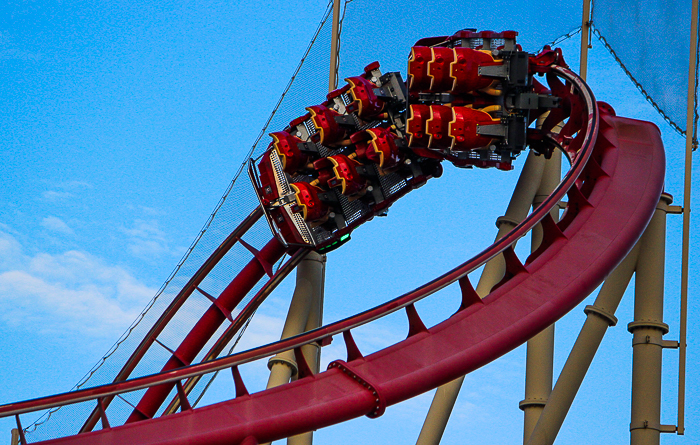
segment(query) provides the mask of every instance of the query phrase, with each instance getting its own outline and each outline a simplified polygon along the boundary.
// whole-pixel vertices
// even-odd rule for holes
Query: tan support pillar
[[[697,40],[699,19],[698,14],[699,4],[698,0],[692,0],[691,15],[688,80],[686,118],[685,168],[684,179],[683,208],[682,255],[680,295],[680,326],[679,341],[680,345],[679,356],[678,401],[678,424],[677,433],[683,436],[685,429],[686,349],[688,292],[689,270],[691,193],[692,189],[692,162],[693,152],[697,147],[697,142],[694,137],[696,127],[694,123],[696,95],[695,83],[690,80],[696,79],[696,65],[698,58],[698,49]]]
[[[544,408],[542,413],[527,443],[529,445],[552,445],[561,427],[588,370],[595,354],[609,326],[613,326],[618,322],[614,315],[635,270],[639,248],[639,242],[618,267],[606,279],[593,305],[585,307],[584,311],[587,315],[586,320]]]
[[[318,298],[313,298],[304,332],[312,330],[322,326],[324,297],[325,269],[326,256],[321,256],[321,260],[323,265],[320,272],[321,275],[320,280],[321,285],[318,289],[319,294]],[[320,372],[320,359],[321,347],[316,342],[302,347],[302,351],[307,362],[311,370],[315,373]]]
[[[660,432],[675,432],[675,426],[662,426],[660,422],[662,350],[666,343],[662,337],[670,330],[663,320],[663,310],[666,216],[671,199],[669,195],[664,194],[650,223],[642,237],[636,271],[634,321],[628,325],[628,329],[633,335],[632,395],[630,428],[632,445],[660,445]]]
[[[590,7],[592,0],[583,0],[583,8],[581,32],[580,55],[580,77],[585,81],[587,76],[588,54],[588,50],[591,46],[589,39],[589,35],[591,23],[590,11]]]
[[[322,325],[322,321],[324,294],[324,288],[322,284],[318,289],[319,294],[317,298],[312,299],[309,311],[306,325],[304,331],[316,329]],[[320,359],[321,347],[316,342],[302,347],[302,353],[310,368],[314,373],[318,373],[320,369]],[[298,435],[287,438],[287,445],[311,445],[313,440],[313,432],[307,432]],[[325,282],[325,256],[322,256],[322,262],[323,266],[320,272],[321,275],[320,280],[321,284]]]
[[[543,174],[545,163],[545,157],[536,155],[530,151],[508,206],[504,215],[498,218],[496,222],[498,229],[496,239],[503,237],[526,217],[538,191]],[[503,278],[505,271],[505,262],[501,254],[486,264],[476,288],[477,294],[482,298],[489,294],[492,287]]]
[[[532,338],[527,342],[526,365],[525,398],[520,402],[519,406],[524,412],[523,442],[526,443],[535,427],[546,402],[552,389],[553,373],[554,338],[554,324],[547,328]],[[561,178],[561,154],[560,150],[554,150],[551,159],[546,161],[538,190],[532,204],[536,209],[558,185]],[[541,243],[544,234],[540,223],[531,231],[531,248],[534,252]],[[552,217],[556,223],[559,219],[559,208],[552,209]]]
[[[320,327],[322,322],[324,292],[326,256],[311,251],[297,268],[297,279],[296,286],[281,338],[284,339]],[[287,383],[296,376],[298,369],[293,351],[287,351],[277,355],[269,360],[268,365],[271,371],[267,389]],[[339,21],[341,4],[339,0],[334,0],[333,6],[332,32],[329,77],[329,92],[334,90],[337,85],[336,81],[338,64],[338,47],[340,35]],[[319,373],[320,359],[320,346],[314,344],[302,346],[302,353],[310,369],[315,373]],[[308,432],[287,438],[288,445],[312,445],[313,432]]]
[[[329,75],[329,92],[334,90],[337,86],[336,82],[338,62],[338,47],[340,35],[339,34],[339,22],[341,3],[340,5],[340,0],[334,0],[333,5],[332,33],[331,44],[330,64]]]
[[[523,444],[527,442],[537,423],[552,390],[553,372],[554,325],[551,325],[544,330],[527,341],[526,364],[525,397],[519,404],[519,408],[524,411]]]
[[[296,285],[281,337],[283,339],[297,335],[307,330],[319,327],[322,314],[326,257],[314,252],[310,252],[297,268]],[[287,383],[297,374],[297,365],[293,351],[286,351],[271,358],[267,364],[271,372],[267,385],[268,389]],[[320,351],[311,346],[306,346],[302,350],[311,369],[317,372]],[[288,443],[296,445],[311,444],[312,432],[288,438]]]
[[[530,151],[504,216],[499,217],[496,223],[498,230],[497,239],[503,237],[514,227],[527,216],[530,207],[537,193],[544,169],[545,161],[544,156],[537,156]],[[438,388],[437,390],[417,441],[417,445],[438,445],[440,441],[464,380],[463,376]],[[490,292],[491,288],[503,278],[505,271],[505,263],[501,255],[493,259],[486,264],[476,288],[477,294],[483,298]]]
[[[537,208],[551,193],[558,185],[561,179],[561,170],[562,154],[560,150],[555,150],[552,154],[551,159],[545,161],[544,164],[540,184],[534,197],[532,203],[533,210]],[[541,244],[543,233],[541,224],[537,224],[533,229],[531,233],[531,241],[532,251],[536,250]],[[552,210],[551,215],[555,222],[559,222],[559,206]]]
[[[438,445],[444,432],[465,377],[463,376],[437,388],[437,389],[417,441],[417,445]]]
[[[20,439],[19,430],[15,428],[11,430],[11,445],[18,445],[20,441]]]

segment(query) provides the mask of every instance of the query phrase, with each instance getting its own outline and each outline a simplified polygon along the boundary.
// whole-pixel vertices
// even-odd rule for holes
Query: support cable
[[[697,107],[698,57],[697,53],[698,45],[698,0],[693,0],[692,4],[688,83],[686,124],[688,130],[686,134],[683,213],[682,247],[680,313],[679,358],[678,402],[677,435],[684,435],[686,362],[687,310],[689,269],[691,192],[692,178],[692,159],[693,153],[697,148]],[[695,79],[695,83],[691,86],[690,79]],[[689,130],[692,125],[693,131]]]
[[[644,97],[652,106],[677,133],[685,137],[686,132],[664,112],[658,104],[646,90],[643,86],[634,76],[620,58],[612,47],[601,33],[599,29],[592,25],[593,33],[601,42],[610,53],[626,74]],[[694,136],[693,139],[693,152],[697,147],[698,143]]]
[[[76,385],[72,387],[70,391],[82,389],[90,380],[93,376],[127,339],[138,326],[175,277],[209,228],[218,212],[224,204],[247,163],[247,159],[251,157],[261,139],[266,133],[267,129],[280,107],[286,95],[291,88],[330,15],[333,0],[329,0],[320,22],[314,34],[287,85],[260,132],[254,141],[237,172],[202,228],[188,249],[164,283],[137,318],[92,369],[85,374]],[[28,433],[32,433],[41,425],[45,423],[50,419],[52,414],[62,407],[58,407],[47,411],[35,421],[22,430]]]
[[[550,42],[547,43],[538,49],[538,53],[543,51],[545,46],[554,47],[560,43],[572,38],[581,32],[581,28],[582,27],[578,26],[567,33],[560,36]]]

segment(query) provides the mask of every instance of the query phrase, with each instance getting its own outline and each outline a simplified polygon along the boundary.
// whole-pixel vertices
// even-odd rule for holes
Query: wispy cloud
[[[73,193],[62,191],[49,190],[42,193],[42,198],[48,201],[54,202],[58,201],[65,200],[75,197]]]
[[[127,247],[132,255],[144,259],[151,259],[158,258],[164,255],[169,255],[172,253],[167,240],[165,232],[160,229],[159,224],[157,220],[150,220],[136,219],[130,228],[122,228],[121,230],[128,238]]]
[[[92,189],[93,185],[89,183],[84,181],[73,180],[71,181],[64,181],[57,184],[56,183],[56,187],[66,190],[71,190]]]
[[[11,235],[10,230],[7,226],[0,224],[0,270],[6,270],[9,268],[17,266],[23,256],[22,247],[15,237]]]
[[[284,318],[269,315],[260,313],[254,316],[244,334],[241,338],[237,346],[236,351],[242,351],[279,340],[284,323]]]
[[[93,188],[93,185],[84,181],[73,180],[49,184],[49,190],[47,190],[42,193],[42,198],[47,201],[55,202],[67,200],[74,198],[81,192]]]
[[[61,234],[68,235],[74,235],[74,231],[61,219],[57,217],[53,216],[49,216],[42,220],[41,225],[48,230],[54,232]]]
[[[33,255],[27,255],[18,240],[0,226],[0,322],[15,328],[27,326],[49,333],[66,332],[93,337],[110,338],[118,336],[135,319],[139,312],[157,291],[145,285],[123,268],[107,264],[99,258],[82,251],[69,251],[59,254],[40,253]]]
[[[149,217],[155,217],[165,215],[166,213],[163,209],[157,208],[140,205],[127,204],[126,207],[128,210],[136,213],[140,213]]]

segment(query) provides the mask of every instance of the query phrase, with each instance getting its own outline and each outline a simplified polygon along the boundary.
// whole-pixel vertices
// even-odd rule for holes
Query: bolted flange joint
[[[519,402],[519,408],[524,411],[528,408],[533,407],[540,406],[538,407],[543,407],[547,404],[547,399],[545,398],[527,398]]]
[[[587,305],[584,309],[584,313],[587,315],[594,314],[602,318],[608,322],[609,326],[614,326],[617,324],[618,320],[613,314],[598,306],[592,305]]]
[[[638,329],[645,329],[643,328],[661,330],[663,335],[669,333],[669,326],[665,323],[652,320],[640,320],[628,324],[628,331],[631,333]]]
[[[371,393],[375,400],[375,406],[366,416],[370,418],[375,418],[381,416],[384,412],[386,408],[386,401],[383,395],[378,391],[377,387],[358,374],[345,362],[341,360],[337,360],[332,362],[328,365],[328,369],[336,368],[353,379],[358,384]]]
[[[277,364],[282,364],[287,366],[291,368],[292,372],[292,377],[298,374],[298,367],[295,361],[290,359],[285,358],[280,356],[276,356],[271,358],[270,358],[267,365],[269,370],[272,370],[273,366]]]
[[[497,218],[496,223],[495,223],[497,228],[500,228],[501,225],[505,223],[510,225],[513,227],[515,227],[521,222],[515,219],[504,215]]]

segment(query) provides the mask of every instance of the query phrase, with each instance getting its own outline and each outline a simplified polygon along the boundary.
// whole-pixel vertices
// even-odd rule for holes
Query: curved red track
[[[665,165],[663,149],[658,131],[653,124],[602,114],[600,133],[593,156],[600,168],[589,167],[581,187],[582,195],[575,199],[576,192],[570,193],[570,203],[577,199],[578,211],[573,218],[565,216],[560,225],[567,225],[561,233],[552,226],[545,230],[550,234],[547,248],[538,256],[521,268],[511,263],[514,276],[480,302],[474,302],[447,320],[425,331],[414,319],[414,333],[404,341],[365,357],[337,364],[332,369],[280,387],[194,410],[96,432],[48,441],[52,444],[106,444],[125,443],[158,444],[190,444],[194,436],[200,444],[236,444],[250,436],[262,443],[368,414],[426,391],[486,364],[516,347],[562,316],[587,296],[624,257],[642,233],[652,214],[662,190]]]
[[[640,236],[652,215],[662,190],[665,167],[664,153],[658,129],[651,123],[616,117],[606,110],[601,113],[599,128],[596,106],[589,104],[588,130],[578,132],[594,139],[596,129],[598,137],[590,159],[576,159],[563,190],[561,185],[532,215],[545,215],[568,187],[569,205],[561,222],[556,224],[547,216],[542,221],[545,228],[543,246],[522,265],[509,246],[521,235],[518,229],[494,245],[488,252],[505,251],[508,267],[507,279],[483,300],[478,300],[465,275],[480,264],[481,255],[415,291],[351,318],[281,342],[214,361],[177,369],[176,363],[166,366],[161,374],[115,384],[0,407],[0,416],[32,411],[59,404],[106,397],[137,388],[149,388],[151,394],[162,392],[164,398],[176,381],[243,363],[343,332],[348,347],[349,362],[334,361],[327,372],[303,377],[293,383],[250,395],[243,393],[236,399],[171,415],[44,442],[54,444],[186,444],[195,439],[200,444],[237,444],[250,437],[262,443],[329,425],[363,415],[380,416],[385,407],[422,393],[482,366],[516,347],[565,314],[589,294],[624,257]],[[408,339],[365,357],[361,356],[351,340],[350,329],[405,306],[411,326]],[[430,329],[424,327],[413,307],[413,302],[458,280],[463,290],[463,305],[455,315]],[[226,317],[214,310],[222,305],[213,304],[210,317],[220,324]],[[253,261],[249,266],[258,275],[263,275],[265,264]]]

